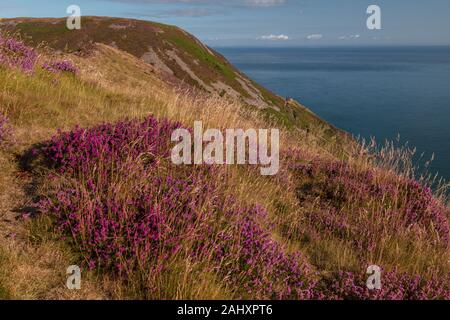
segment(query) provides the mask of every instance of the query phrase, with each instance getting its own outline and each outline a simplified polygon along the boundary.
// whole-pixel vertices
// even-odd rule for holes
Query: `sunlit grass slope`
[[[267,117],[267,109],[252,108],[244,101],[167,81],[156,67],[136,58],[135,54],[104,44],[93,44],[89,56],[42,51],[31,74],[13,66],[0,66],[0,110],[10,133],[4,135],[0,153],[1,179],[0,298],[102,298],[195,299],[199,298],[350,299],[440,299],[449,297],[449,211],[445,197],[435,194],[410,174],[407,153],[393,152],[389,148],[370,154],[368,148],[329,132],[331,127],[317,125],[298,114],[296,118],[310,125],[285,125],[279,117]],[[168,157],[170,132],[176,126],[191,127],[196,120],[202,120],[206,128],[281,128],[281,169],[275,177],[262,177],[254,166],[196,167],[173,166]],[[75,292],[65,289],[65,270],[71,263],[83,266],[83,290]],[[369,292],[365,287],[365,271],[373,263],[383,268],[383,291]],[[69,59],[80,72],[49,72],[41,68],[46,61]],[[173,42],[179,49],[195,51],[186,44]]]

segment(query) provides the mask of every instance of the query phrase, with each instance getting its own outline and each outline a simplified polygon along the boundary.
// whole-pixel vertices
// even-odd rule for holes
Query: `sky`
[[[60,17],[67,16],[66,10],[69,5],[79,5],[82,15],[115,16],[155,21],[176,25],[188,31],[211,46],[310,46],[333,45],[450,45],[450,0],[270,0],[68,0],[49,0],[45,1],[35,0],[0,0],[0,17]],[[366,12],[369,5],[378,5],[381,10],[381,30],[368,30],[366,22],[370,15]]]

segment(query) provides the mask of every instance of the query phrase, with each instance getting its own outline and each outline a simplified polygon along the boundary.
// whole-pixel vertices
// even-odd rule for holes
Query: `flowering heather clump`
[[[334,241],[352,252],[359,261],[365,261],[380,257],[390,257],[399,253],[404,254],[417,245],[427,248],[429,254],[439,257],[445,258],[449,245],[449,233],[448,208],[433,197],[432,191],[413,180],[397,176],[380,176],[376,170],[360,169],[347,163],[315,157],[299,150],[292,150],[287,154],[290,171],[293,175],[298,202],[305,208],[303,229],[298,231],[315,243],[327,243]],[[391,271],[383,274],[383,286],[381,291],[369,291],[364,283],[368,275],[356,275],[351,271],[342,270],[329,278],[321,281],[316,291],[328,299],[448,299],[450,295],[450,279],[446,276],[425,277]],[[433,267],[435,263],[430,263],[427,268],[436,271]],[[360,266],[369,265],[361,262]]]
[[[42,68],[53,73],[66,72],[73,73],[71,74],[76,74],[78,73],[78,69],[71,61],[67,60],[60,60],[62,61],[47,62],[43,64]]]
[[[140,157],[144,157],[155,160],[159,157],[166,157],[170,155],[171,132],[180,126],[166,121],[160,122],[156,121],[153,117],[148,117],[144,121],[132,120],[127,120],[119,122],[115,124],[105,124],[89,129],[76,128],[74,131],[67,133],[61,133],[46,144],[45,151],[46,159],[51,167],[57,169],[60,173],[80,171],[87,174],[91,168],[90,165],[97,163],[109,164],[114,163],[119,164],[128,157],[132,157],[136,159]]]
[[[425,188],[416,181],[409,179],[399,187],[401,193],[404,194],[404,203],[400,205],[404,208],[403,216],[405,228],[410,228],[416,225],[433,225],[434,229],[439,236],[439,242],[443,243],[446,247],[450,246],[450,231],[448,219],[449,215],[448,210],[434,198],[430,188]]]
[[[236,199],[224,193],[222,171],[216,166],[173,166],[170,161],[170,135],[179,125],[149,117],[144,120],[127,120],[112,124],[104,124],[88,129],[77,128],[68,134],[60,132],[39,150],[47,165],[57,173],[52,178],[47,197],[40,202],[41,211],[53,217],[57,230],[63,237],[68,236],[83,256],[88,267],[112,272],[128,280],[138,278],[148,297],[156,295],[163,274],[174,272],[173,261],[188,260],[204,265],[204,271],[213,273],[240,298],[263,299],[438,299],[449,297],[448,280],[433,280],[398,273],[394,270],[383,275],[384,288],[380,291],[367,291],[364,276],[342,270],[322,279],[305,257],[298,252],[290,253],[279,243],[274,240],[267,211],[259,205],[251,206],[239,204]],[[381,234],[400,232],[435,230],[439,237],[429,235],[429,239],[439,244],[445,243],[445,215],[429,191],[412,181],[378,181],[374,172],[353,169],[340,162],[326,161],[307,162],[294,157],[290,169],[302,183],[297,188],[299,200],[311,197],[322,200],[319,208],[312,208],[306,217],[309,222],[309,231],[320,239],[337,237],[350,243],[361,252],[374,250]],[[374,208],[373,198],[390,209],[380,212],[381,219],[392,218],[390,222],[374,220],[367,210],[351,211],[345,203],[361,204],[368,203]],[[388,205],[395,199],[396,206]],[[353,215],[344,212],[358,212]]]
[[[217,168],[208,166],[188,167],[173,167],[170,162],[170,136],[176,125],[149,117],[143,121],[123,121],[116,124],[104,124],[91,129],[77,129],[69,133],[60,133],[44,146],[41,151],[49,166],[65,178],[54,177],[56,185],[48,197],[40,202],[42,212],[53,215],[58,230],[64,235],[69,235],[84,257],[89,267],[112,271],[126,278],[139,273],[145,279],[144,285],[150,294],[156,285],[158,275],[171,269],[170,261],[180,256],[198,261],[205,261],[209,270],[222,276],[225,283],[237,290],[239,295],[264,298],[311,298],[314,284],[314,278],[307,262],[299,254],[289,254],[270,237],[270,232],[262,229],[267,219],[265,210],[258,206],[251,208],[242,208],[220,192],[220,173]]]
[[[395,270],[387,272],[382,272],[381,290],[369,290],[366,285],[367,275],[360,274],[356,275],[351,272],[339,272],[327,285],[324,294],[328,299],[373,300],[446,300],[450,299],[450,278],[426,280],[419,276],[411,276],[405,273],[400,273]]]
[[[6,38],[0,35],[0,65],[16,68],[20,69],[25,72],[30,73],[33,71],[37,58],[37,54],[33,48],[27,46],[23,43],[19,41],[12,38]]]
[[[243,292],[253,299],[310,299],[314,297],[314,291],[316,284],[315,275],[309,263],[299,253],[287,254],[280,245],[272,239],[269,230],[262,229],[261,224],[267,222],[267,211],[259,205],[249,211],[244,209],[233,210],[227,213],[228,218],[232,221],[232,228],[225,232],[219,232],[220,245],[215,250],[217,258],[221,259],[227,273],[227,278],[236,280],[245,277]],[[239,286],[239,282],[234,285]]]
[[[399,177],[379,178],[374,170],[359,170],[343,162],[317,159],[306,162],[301,160],[301,156],[291,155],[290,168],[298,182],[297,191],[297,196],[300,202],[314,202],[310,199],[320,199],[319,207],[312,208],[308,215],[314,229],[327,236],[333,236],[349,240],[360,250],[373,251],[380,240],[380,235],[403,235],[411,241],[424,237],[431,243],[445,247],[450,246],[448,215],[447,208],[434,198],[430,189],[423,187],[415,181]]]

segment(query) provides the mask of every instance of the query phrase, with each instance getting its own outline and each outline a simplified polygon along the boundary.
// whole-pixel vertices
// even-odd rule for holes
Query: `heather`
[[[336,279],[329,281],[325,281],[326,287],[322,293],[329,299],[362,300],[448,300],[450,297],[450,277],[446,277],[426,279],[418,275],[412,276],[406,273],[398,272],[395,268],[387,272],[382,271],[382,281],[380,290],[369,290],[366,285],[367,275],[360,273],[346,272],[342,271],[334,275]]]
[[[365,286],[365,277],[344,269],[332,277],[321,275],[320,266],[312,265],[305,254],[299,250],[289,251],[287,247],[273,238],[274,229],[266,209],[258,204],[248,205],[242,203],[234,195],[226,193],[223,184],[227,177],[220,168],[212,166],[173,166],[170,162],[170,133],[180,125],[149,117],[144,120],[127,120],[112,124],[104,124],[88,129],[77,128],[70,132],[61,132],[34,153],[43,157],[46,166],[56,173],[49,176],[54,182],[40,203],[41,213],[52,216],[57,231],[64,240],[67,236],[83,257],[86,268],[110,271],[126,281],[139,281],[143,296],[150,298],[158,297],[158,279],[166,273],[170,273],[175,261],[192,260],[203,265],[203,271],[216,275],[237,298],[266,299],[440,299],[449,297],[448,282],[445,277],[431,279],[394,270],[387,272],[383,279],[387,283],[382,291],[370,292]],[[373,173],[355,170],[340,162],[317,160],[311,164],[304,164],[300,151],[291,151],[289,167],[297,181],[315,177],[320,186],[298,186],[297,197],[324,197],[319,208],[309,208],[302,231],[317,242],[332,238],[341,238],[361,254],[360,261],[366,261],[387,236],[403,235],[416,242],[420,237],[438,247],[448,248],[448,227],[444,209],[434,201],[429,190],[412,181],[377,182]],[[380,198],[387,202],[402,199],[395,208],[380,213],[376,221],[371,213],[362,207]],[[348,202],[359,207],[359,214],[347,215],[342,212]],[[380,219],[392,219],[389,224]]]
[[[67,60],[56,60],[58,61],[45,62],[42,66],[42,68],[50,72],[54,73],[65,72],[75,74],[79,73],[77,68],[71,61]]]
[[[15,68],[27,74],[33,73],[36,64],[38,63],[38,54],[36,50],[23,42],[12,37],[0,35],[0,65],[10,68]],[[51,59],[42,64],[41,68],[55,74],[63,72],[73,74],[77,74],[79,70],[72,61],[66,59],[60,60]]]
[[[95,299],[99,298],[202,299],[272,298],[277,299],[448,299],[448,209],[444,200],[403,170],[390,170],[390,164],[378,165],[351,143],[343,143],[340,136],[330,141],[325,128],[291,129],[272,122],[236,102],[210,94],[167,86],[149,65],[106,45],[96,45],[96,53],[89,56],[66,55],[79,70],[76,77],[36,71],[32,77],[17,68],[0,68],[0,107],[14,125],[14,134],[20,142],[6,157],[0,152],[2,171],[0,178],[0,213],[5,219],[0,220],[0,281],[10,297],[32,299]],[[282,159],[279,175],[263,178],[253,166],[174,166],[168,157],[171,130],[180,126],[190,128],[197,119],[210,128],[281,128]],[[65,265],[82,265],[83,282],[81,291],[65,289]],[[365,287],[366,267],[373,264],[382,267],[382,291],[369,291]],[[44,57],[42,61],[54,61],[53,57]],[[38,201],[39,211],[32,205]]]
[[[310,203],[312,199],[320,199],[319,205],[310,208],[307,217],[320,235],[334,236],[351,241],[353,246],[363,251],[370,252],[375,251],[383,236],[401,235],[410,241],[416,241],[422,239],[437,246],[449,247],[449,238],[448,209],[434,198],[431,189],[423,186],[414,180],[393,175],[383,176],[374,168],[359,170],[342,161],[317,159],[306,160],[301,151],[293,151],[289,166],[296,180],[301,182],[296,187],[296,193],[299,201]]]
[[[31,73],[33,70],[37,60],[38,55],[34,49],[30,47],[25,45],[24,43],[13,38],[3,37],[5,36],[0,35],[0,65],[19,69],[27,73]]]
[[[422,185],[413,179],[391,173],[373,166],[368,167],[331,158],[318,157],[303,149],[290,149],[285,155],[289,170],[293,175],[293,179],[289,182],[298,202],[304,211],[299,220],[293,224],[291,218],[285,222],[288,236],[304,243],[314,265],[321,269],[332,270],[331,275],[324,275],[320,291],[328,299],[449,299],[450,280],[446,271],[449,245],[449,208],[434,197],[430,188]],[[384,266],[382,290],[369,291],[366,287],[367,276],[361,266],[374,265]],[[396,267],[406,260],[410,262],[400,270]],[[335,251],[330,255],[330,248]],[[419,275],[416,270],[423,270]]]
[[[77,129],[69,133],[61,133],[44,146],[41,151],[48,166],[64,176],[63,184],[56,178],[57,186],[47,198],[40,203],[41,212],[54,216],[56,227],[63,236],[70,236],[84,258],[87,267],[111,271],[127,279],[138,273],[146,290],[145,295],[151,298],[157,288],[156,278],[172,267],[165,262],[182,258],[208,262],[207,272],[216,274],[231,286],[238,296],[264,299],[271,298],[311,298],[314,277],[312,269],[301,255],[286,253],[281,245],[272,240],[268,231],[263,228],[268,218],[265,209],[257,205],[250,207],[241,207],[231,198],[220,192],[221,186],[216,180],[221,173],[219,169],[214,167],[174,168],[168,163],[170,134],[176,126],[150,117],[141,122],[136,120],[103,125],[90,129]]]

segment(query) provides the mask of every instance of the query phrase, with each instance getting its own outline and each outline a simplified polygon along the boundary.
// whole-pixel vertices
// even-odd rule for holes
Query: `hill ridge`
[[[65,26],[66,18],[18,18],[4,19],[0,21],[0,31],[19,34],[26,43],[35,46],[43,43],[52,49],[58,52],[81,54],[89,53],[93,48],[93,43],[101,43],[129,53],[151,65],[159,72],[162,79],[168,82],[176,80],[180,83],[211,93],[236,99],[252,108],[260,109],[269,116],[289,126],[296,126],[304,129],[313,126],[325,127],[331,137],[340,131],[321,119],[307,108],[296,102],[287,104],[285,99],[256,83],[235,67],[221,54],[201,42],[197,37],[178,27],[144,20],[123,18],[90,16],[83,16],[81,30],[68,30]]]

